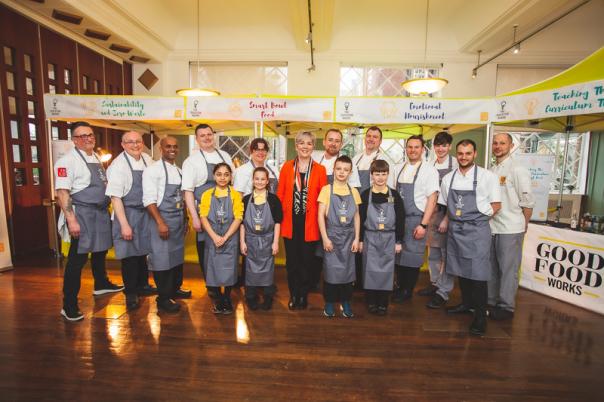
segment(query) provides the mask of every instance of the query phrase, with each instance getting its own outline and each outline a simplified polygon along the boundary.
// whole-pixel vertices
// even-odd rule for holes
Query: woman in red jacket
[[[309,275],[316,263],[315,252],[320,235],[318,225],[318,205],[317,198],[322,187],[327,184],[326,170],[322,165],[313,161],[311,157],[315,143],[315,136],[309,132],[302,132],[297,134],[295,139],[296,159],[285,162],[281,169],[277,194],[282,204],[283,212],[283,220],[281,226],[281,234],[284,239],[286,255],[286,265],[290,298],[288,306],[290,310],[307,308],[307,297],[309,289]]]

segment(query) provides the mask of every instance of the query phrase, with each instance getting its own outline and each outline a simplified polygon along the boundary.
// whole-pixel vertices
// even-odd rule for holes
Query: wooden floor
[[[520,307],[514,320],[503,324],[490,322],[487,337],[481,339],[467,336],[470,317],[447,317],[442,310],[433,311],[424,307],[427,298],[416,296],[409,304],[391,306],[387,317],[369,316],[364,309],[361,292],[354,295],[355,319],[322,317],[322,298],[320,294],[311,294],[309,311],[289,312],[286,305],[288,297],[284,269],[277,269],[278,299],[273,311],[249,311],[241,303],[241,293],[234,293],[236,313],[230,316],[214,316],[196,266],[186,266],[186,286],[193,290],[193,298],[183,302],[183,310],[176,316],[157,316],[154,298],[147,298],[139,310],[124,314],[124,298],[122,294],[93,299],[90,269],[85,267],[80,294],[80,307],[87,317],[79,323],[67,323],[59,315],[61,304],[62,268],[50,264],[31,264],[0,274],[0,400],[107,401],[143,400],[278,401],[310,400],[314,401],[503,400],[523,401],[542,400],[601,401],[604,364],[604,317],[524,290],[520,291],[518,301]],[[108,273],[115,282],[121,282],[116,265],[112,263]],[[428,279],[423,273],[419,284],[423,286]]]

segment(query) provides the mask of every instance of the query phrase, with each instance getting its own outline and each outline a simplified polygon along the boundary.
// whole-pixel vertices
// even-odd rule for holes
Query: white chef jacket
[[[108,181],[105,196],[122,198],[130,192],[133,182],[132,173],[128,164],[125,158],[128,158],[132,166],[132,169],[136,171],[143,171],[154,162],[150,156],[143,152],[140,159],[137,161],[131,156],[127,152],[123,151],[112,162],[107,171],[107,177]]]
[[[161,158],[145,169],[143,173],[143,205],[146,207],[151,204],[155,204],[159,207],[163,199],[166,182],[166,176]],[[178,167],[167,162],[165,163],[168,173],[168,184],[181,185],[181,171]]]
[[[91,175],[87,165],[74,147],[56,162],[54,167],[55,183],[55,190],[62,189],[69,190],[70,194],[74,194],[84,189],[90,185]],[[80,151],[88,163],[100,163],[100,160],[96,154],[88,155],[83,151]]]
[[[182,181],[182,190],[193,192],[195,188],[206,183],[208,177],[212,177],[213,173],[207,171],[206,161],[205,157],[209,163],[217,164],[223,162],[223,159],[234,171],[234,166],[230,156],[226,152],[216,149],[212,152],[206,152],[204,151],[202,155],[199,149],[192,150],[190,156],[184,160],[182,170],[183,174]]]
[[[437,159],[436,156],[434,159],[429,162],[438,170],[447,169],[448,169],[449,165],[449,156],[445,159],[444,163],[440,164]],[[459,165],[457,160],[456,157],[451,157],[450,156],[451,160],[452,169],[456,169]]]
[[[335,161],[338,156],[328,159],[325,152],[319,155],[322,155],[320,156],[317,155],[313,157],[315,161],[325,167],[326,171],[326,175],[330,175],[333,174],[333,170],[335,165]],[[352,171],[350,176],[348,180],[348,184],[352,187],[361,187],[360,179],[358,174],[358,170],[353,161],[352,167]]]
[[[485,215],[492,216],[493,214],[491,203],[497,202],[501,202],[501,194],[497,177],[491,172],[481,167],[475,165],[464,175],[457,169],[450,172],[443,178],[441,185],[441,190],[438,199],[438,203],[446,206],[447,202],[448,192],[450,187],[452,175],[456,172],[453,185],[453,189],[458,190],[473,190],[474,169],[478,169],[477,177],[476,200],[478,211]]]
[[[439,177],[438,172],[434,166],[428,162],[422,161],[414,187],[414,202],[417,208],[423,212],[425,209],[428,197],[434,193],[439,191]],[[394,168],[390,170],[389,179],[389,186],[394,189],[397,189],[399,183],[413,183],[413,179],[420,164],[419,162],[414,165],[407,163],[397,164]],[[403,170],[399,177],[402,168]]]
[[[251,193],[253,188],[253,172],[255,168],[252,162],[248,160],[248,162],[242,165],[235,170],[234,175],[233,187],[239,192],[245,196]],[[269,173],[269,178],[279,179],[279,170],[272,166],[268,166],[265,162],[265,166]]]
[[[383,152],[381,153],[379,149],[367,155],[364,151],[356,155],[352,158],[353,166],[358,170],[369,170],[371,163],[375,160],[387,160]]]
[[[532,188],[531,176],[528,170],[510,155],[504,161],[491,167],[490,171],[496,175],[501,192],[502,202],[501,210],[497,214],[490,222],[491,227],[493,234],[508,234],[521,233],[525,232],[526,222],[521,208],[533,208],[535,204]]]

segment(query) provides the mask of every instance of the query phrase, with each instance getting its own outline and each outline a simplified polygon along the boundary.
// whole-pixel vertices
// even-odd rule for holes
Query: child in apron
[[[214,314],[232,314],[233,308],[230,293],[237,280],[237,269],[239,254],[239,229],[243,216],[243,206],[240,194],[230,186],[232,171],[230,166],[225,163],[219,163],[214,166],[213,173],[216,186],[205,191],[201,196],[200,209],[200,219],[207,236],[205,243],[204,267],[206,267],[206,287],[215,294],[213,309]]]
[[[246,303],[251,310],[257,310],[259,306],[257,292],[259,288],[263,289],[263,302],[261,306],[263,310],[270,310],[276,289],[274,285],[274,256],[279,252],[279,245],[280,227],[283,215],[280,201],[275,194],[269,192],[268,187],[270,182],[268,170],[264,167],[256,167],[252,174],[253,188],[252,193],[245,196],[243,201],[244,207],[243,223],[240,227],[240,246],[241,252],[245,257],[245,285]]]
[[[369,313],[379,315],[386,315],[389,297],[393,289],[395,261],[396,254],[401,252],[404,232],[405,216],[402,198],[397,192],[386,185],[388,179],[389,169],[388,162],[381,160],[375,160],[370,167],[372,186],[361,194],[362,203],[360,209],[362,243],[361,248],[363,255],[363,281]]]
[[[352,162],[348,156],[339,156],[334,163],[334,182],[323,187],[318,198],[319,205],[318,221],[324,252],[323,262],[324,282],[323,290],[325,302],[324,315],[328,317],[335,316],[334,304],[340,301],[343,316],[350,319],[354,316],[351,305],[353,290],[353,284],[356,280],[355,263],[355,253],[359,250],[360,228],[360,217],[357,206],[362,203],[357,188],[351,188],[348,184],[348,180],[352,172]]]

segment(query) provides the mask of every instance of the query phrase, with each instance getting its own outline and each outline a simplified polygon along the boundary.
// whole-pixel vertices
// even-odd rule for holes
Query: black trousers
[[[352,298],[354,288],[353,283],[354,282],[342,284],[332,284],[324,281],[323,286],[323,293],[325,302],[330,303],[343,302],[350,301]]]
[[[366,297],[366,301],[368,305],[374,305],[378,306],[387,307],[389,302],[389,297],[392,291],[382,290],[376,290],[366,289],[365,292]]]
[[[486,311],[488,295],[488,290],[487,281],[481,281],[458,277],[462,298],[462,304],[469,306],[475,310],[475,314],[482,315],[486,315]]]
[[[417,283],[420,271],[420,267],[411,267],[405,266],[395,265],[395,269],[396,273],[398,289],[402,290],[406,290],[407,292],[412,293]]]
[[[213,294],[221,296],[223,298],[229,298],[232,288],[232,286],[228,286],[222,287],[223,291],[221,291],[221,287],[214,287],[211,286],[207,287],[208,291],[213,293]]]
[[[175,292],[179,288],[176,285],[176,280],[175,276],[177,267],[171,269],[163,271],[153,271],[154,280],[156,284],[158,291],[158,296],[157,298],[158,302],[164,301],[172,298]]]
[[[185,265],[182,264],[178,265],[173,268],[174,272],[174,285],[175,291],[181,289],[183,283],[184,277],[183,269]]]
[[[275,295],[276,291],[276,286],[274,285],[271,285],[267,286],[245,286],[245,297],[248,299],[254,299],[258,296],[258,292],[259,290],[263,290],[264,297],[271,297],[271,298]]]
[[[121,260],[121,268],[124,285],[124,293],[127,295],[136,295],[139,289],[149,284],[148,281],[148,268],[146,255],[141,256],[135,256],[127,257]]]
[[[294,235],[292,239],[284,239],[286,258],[286,267],[289,292],[291,297],[306,297],[308,293],[310,285],[309,281],[311,272],[315,269],[316,262],[315,251],[317,245],[317,241],[309,242],[304,241],[304,234],[297,236],[294,230]]]
[[[355,254],[355,264],[356,276],[356,280],[354,284],[355,289],[359,290],[363,289],[363,268],[362,253],[360,252]]]
[[[77,297],[81,286],[81,272],[88,259],[88,253],[81,254],[77,253],[79,239],[72,238],[64,271],[63,293],[64,297],[64,308],[72,309],[76,309],[78,305]],[[106,275],[105,264],[105,259],[107,250],[99,252],[91,253],[91,264],[95,287],[96,288],[103,285],[108,280]]]

